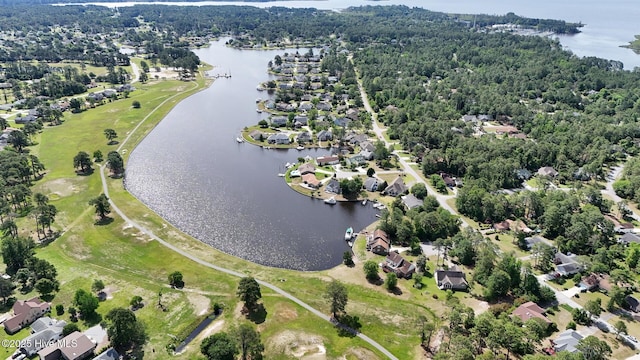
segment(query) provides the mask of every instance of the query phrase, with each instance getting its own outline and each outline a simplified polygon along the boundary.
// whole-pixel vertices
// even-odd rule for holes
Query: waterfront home
[[[545,310],[543,309],[535,303],[530,301],[521,305],[512,312],[512,315],[520,318],[523,323],[532,318],[536,318],[540,319],[546,323],[547,325],[552,323],[550,319],[547,318],[545,314]]]
[[[300,165],[298,169],[298,170],[302,176],[303,175],[311,173],[315,173],[316,169],[314,165],[311,163],[305,163],[301,165]]]
[[[296,141],[300,144],[308,143],[311,142],[311,134],[308,132],[300,132],[296,137]]]
[[[277,133],[270,135],[267,139],[268,143],[273,144],[277,144],[286,145],[290,143],[290,140],[288,135],[283,133]]]
[[[340,182],[335,178],[331,178],[325,187],[325,192],[335,194],[339,194],[341,193]]]
[[[257,141],[263,141],[265,137],[265,134],[262,132],[258,130],[253,130],[247,135],[250,137],[254,140]]]
[[[379,183],[377,178],[373,177],[369,177],[365,180],[364,185],[365,189],[370,192],[374,192],[378,190],[378,187]]]
[[[468,284],[465,273],[455,267],[448,270],[440,269],[436,270],[434,275],[437,286],[439,289],[444,290],[448,289],[453,290],[459,290],[463,291],[468,289]]]
[[[29,325],[46,313],[50,311],[52,305],[48,302],[44,302],[37,297],[34,297],[27,300],[17,300],[14,304],[12,308],[14,315],[8,319],[3,324],[7,333],[12,334],[19,331],[24,327]]]
[[[421,207],[423,204],[423,200],[417,198],[412,194],[408,194],[410,195],[402,196],[401,198],[403,203],[409,210],[412,209]]]
[[[359,155],[361,155],[365,160],[370,161],[374,159],[374,153],[366,150],[361,150],[363,151],[360,151]]]
[[[387,233],[380,229],[376,229],[373,234],[368,237],[366,246],[367,250],[375,254],[380,255],[388,255],[391,244],[391,242],[388,237]]]
[[[275,116],[270,119],[271,126],[277,127],[281,127],[286,125],[287,121],[287,118],[283,116]]]
[[[396,197],[406,193],[408,191],[408,187],[404,184],[402,177],[398,176],[395,180],[384,189],[383,193],[386,195]]]
[[[557,175],[558,177],[558,172],[552,167],[547,166],[545,167],[541,167],[537,172],[538,175],[541,176],[555,178]]]
[[[314,173],[308,173],[301,176],[302,180],[303,183],[310,187],[314,189],[318,189],[321,185],[321,181],[317,179]]]
[[[94,360],[119,360],[120,358],[120,354],[113,348],[108,348],[108,349],[101,353],[97,356],[92,359]]]
[[[337,156],[321,156],[317,158],[316,157],[316,161],[319,166],[332,165],[338,164],[339,162],[339,157]]]
[[[392,251],[394,252],[389,252],[382,267],[385,272],[393,272],[400,278],[404,278],[408,279],[411,278],[416,269],[414,264],[404,259],[397,251]]]
[[[326,130],[322,130],[318,132],[317,137],[318,141],[329,141],[333,139],[333,137],[332,132]]]
[[[58,342],[56,342],[38,351],[39,358],[42,360],[56,360],[60,359],[69,360],[82,360],[87,358],[92,355],[96,345],[91,339],[81,332],[76,331],[63,338]]]

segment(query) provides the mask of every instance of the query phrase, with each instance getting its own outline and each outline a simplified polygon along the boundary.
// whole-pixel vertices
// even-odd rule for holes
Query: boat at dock
[[[362,202],[362,206],[365,206],[367,203],[367,199],[364,199]]]
[[[336,199],[333,197],[329,198],[324,200],[325,204],[334,205],[337,203]]]
[[[352,239],[353,235],[353,229],[354,228],[350,227],[346,230],[345,235],[345,239],[346,241],[350,241]]]
[[[295,148],[300,151],[305,149],[304,146],[300,145]]]
[[[243,143],[245,140],[240,136],[236,138],[236,141],[239,143]]]

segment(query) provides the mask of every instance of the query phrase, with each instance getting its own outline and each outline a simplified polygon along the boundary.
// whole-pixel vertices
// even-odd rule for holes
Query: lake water
[[[344,231],[351,225],[357,232],[375,221],[376,209],[358,203],[326,205],[322,201],[303,196],[291,190],[277,174],[285,171],[284,164],[297,161],[297,157],[309,155],[315,157],[328,154],[328,150],[267,150],[246,143],[238,144],[235,140],[243,127],[256,124],[266,114],[257,114],[255,100],[259,97],[266,98],[267,93],[256,91],[257,84],[267,79],[267,62],[284,51],[244,51],[227,48],[222,40],[205,49],[196,50],[197,55],[204,61],[217,67],[214,72],[231,73],[232,79],[218,78],[211,87],[188,98],[176,106],[168,115],[132,152],[127,165],[126,186],[129,191],[168,221],[192,236],[225,252],[261,264],[303,270],[318,270],[332,267],[342,262],[342,254],[349,248],[344,240]]]
[[[450,13],[469,13],[504,14],[510,11],[525,17],[558,19],[574,22],[581,22],[586,25],[580,34],[559,37],[562,45],[579,56],[593,56],[622,61],[628,70],[640,66],[640,55],[636,55],[633,51],[619,47],[629,43],[640,30],[636,23],[640,15],[640,3],[636,0],[580,0],[550,0],[528,1],[498,0],[405,0],[372,1],[368,0],[326,0],[324,1],[277,1],[256,3],[252,2],[205,1],[188,3],[184,2],[162,2],[157,4],[192,6],[221,5],[246,5],[260,7],[280,6],[298,8],[307,8],[312,7],[320,9],[339,10],[352,6],[373,5],[403,5]],[[102,3],[96,2],[91,4],[113,7],[135,6],[135,2]],[[138,4],[149,4],[154,2],[138,2]]]

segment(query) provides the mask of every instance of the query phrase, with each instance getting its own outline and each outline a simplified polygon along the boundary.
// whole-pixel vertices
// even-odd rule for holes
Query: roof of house
[[[109,348],[97,356],[92,359],[95,360],[118,360],[120,356],[120,354],[113,348]]]
[[[390,241],[386,232],[380,229],[376,229],[373,234],[373,238],[376,239],[381,239],[386,242],[389,243],[390,243]]]
[[[307,184],[315,187],[319,186],[321,182],[316,177],[314,173],[310,173],[302,175],[302,181]]]
[[[557,338],[553,342],[555,345],[555,351],[567,351],[572,353],[577,351],[576,346],[583,337],[583,336],[578,333],[574,330],[569,329],[559,334]]]
[[[20,344],[22,344],[21,348],[29,357],[45,347],[45,345],[51,341],[56,340],[60,338],[62,334],[63,328],[66,324],[66,321],[61,320],[44,330],[30,335]]]
[[[384,192],[387,193],[393,193],[398,195],[406,192],[407,188],[403,181],[403,180],[399,175],[394,181],[385,188]]]
[[[370,246],[373,250],[374,247],[379,246],[383,247],[387,253],[389,251],[390,245],[388,242],[381,238],[374,238],[373,244],[372,242]]]
[[[501,231],[505,231],[510,229],[510,223],[507,221],[503,221],[498,223],[493,224],[494,229],[497,230]]]
[[[319,156],[321,157],[317,157],[316,160],[319,164],[322,164],[326,163],[339,161],[339,157],[337,156]]]
[[[50,307],[50,303],[43,301],[37,297],[34,297],[27,300],[19,300],[14,303],[13,308],[14,316],[8,319],[4,322],[5,328],[10,329],[14,328],[25,321],[29,315],[32,309],[39,311],[43,310]]]
[[[578,272],[579,270],[579,266],[575,263],[566,263],[562,264],[556,265],[556,271],[560,273],[569,274],[573,274]]]
[[[42,317],[34,321],[31,325],[31,331],[32,333],[36,333],[44,330],[51,326],[55,323],[54,320],[49,317]]]
[[[544,314],[546,310],[543,309],[535,303],[531,301],[528,302],[521,305],[512,312],[513,315],[517,316],[524,322],[532,318],[538,318],[542,320],[547,323],[552,323]]]
[[[312,163],[305,163],[301,165],[300,165],[298,169],[299,170],[301,174],[311,173],[315,173],[316,168],[315,167]]]
[[[341,190],[340,186],[340,182],[337,179],[333,178],[329,180],[330,181],[326,184],[325,191],[327,192],[336,193],[334,194],[339,194]]]
[[[364,186],[368,191],[373,191],[375,187],[376,189],[378,184],[378,179],[373,177],[367,177],[369,178],[365,179]]]
[[[65,359],[70,360],[74,360],[79,358],[89,352],[96,348],[96,344],[91,341],[85,334],[76,331],[63,338],[63,339],[58,345]]]
[[[625,297],[625,301],[629,307],[629,308],[634,309],[638,309],[640,306],[640,301],[636,298],[630,295],[629,295]]]
[[[640,243],[640,236],[636,235],[632,233],[625,233],[620,239],[622,242],[629,243],[633,242],[636,243]]]
[[[410,195],[402,196],[402,200],[406,207],[410,209],[421,207],[423,204],[423,200],[417,198],[412,194],[408,194]]]
[[[591,288],[599,286],[600,282],[600,278],[595,274],[589,274],[591,275],[586,276],[581,279],[581,284],[585,284],[588,288]]]
[[[466,281],[466,277],[465,273],[459,270],[436,270],[435,274],[436,276],[436,281],[438,284],[443,283],[450,283],[453,285],[468,285],[468,282]]]
[[[404,259],[397,251],[393,251],[388,254],[386,260],[391,263],[396,265],[400,265],[404,260]]]
[[[554,177],[558,175],[558,172],[552,167],[547,166],[545,167],[541,167],[538,171],[537,173],[542,176],[549,176]]]

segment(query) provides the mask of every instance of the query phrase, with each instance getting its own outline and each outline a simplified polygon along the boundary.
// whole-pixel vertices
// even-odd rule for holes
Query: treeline
[[[482,14],[469,16],[469,15],[461,17],[478,27],[484,27],[496,24],[513,24],[535,29],[539,31],[549,31],[560,34],[574,34],[580,32],[579,28],[585,26],[581,23],[568,23],[562,20],[542,19],[521,17],[511,12],[510,12],[502,16],[498,16]]]

